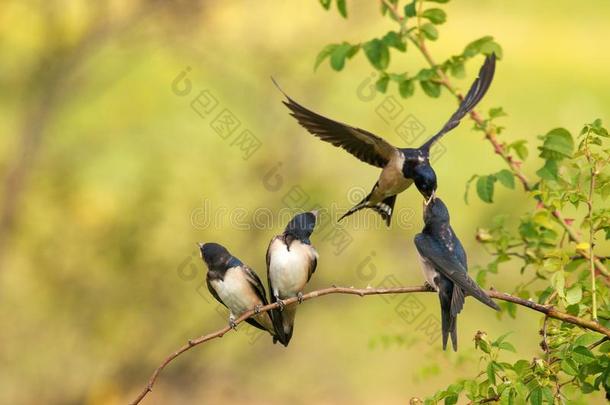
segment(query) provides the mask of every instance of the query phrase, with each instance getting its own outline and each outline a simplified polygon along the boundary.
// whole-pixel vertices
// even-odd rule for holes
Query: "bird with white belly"
[[[268,304],[264,287],[259,277],[251,268],[244,264],[240,260],[229,253],[227,249],[221,245],[216,243],[199,244],[202,258],[207,266],[208,270],[206,281],[209,290],[216,300],[228,308],[230,312],[229,319],[229,325],[235,329],[235,319],[250,310],[256,310]],[[274,344],[277,339],[273,322],[268,312],[260,312],[247,319],[246,322],[257,328],[267,331],[274,336]]]
[[[316,210],[296,215],[288,224],[282,234],[274,237],[269,244],[266,257],[271,302],[278,302],[279,310],[274,310],[272,315],[278,340],[286,347],[290,341],[293,333],[296,310],[295,303],[284,307],[283,300],[296,297],[302,302],[303,291],[307,283],[316,269],[318,256],[317,252],[311,244],[310,237],[314,229],[318,215]]]

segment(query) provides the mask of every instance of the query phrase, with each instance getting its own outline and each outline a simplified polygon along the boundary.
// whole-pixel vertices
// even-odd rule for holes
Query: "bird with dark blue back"
[[[250,310],[255,310],[268,304],[264,287],[259,277],[253,270],[231,254],[224,246],[216,243],[199,244],[201,256],[208,269],[206,280],[208,289],[215,299],[229,309],[229,325],[235,329],[235,319]],[[274,338],[274,343],[278,340],[276,336],[275,327],[269,312],[260,312],[247,319],[246,322],[259,329],[269,332]]]
[[[415,235],[414,241],[419,254],[426,283],[429,287],[438,292],[441,308],[441,316],[443,347],[445,351],[449,335],[451,337],[453,349],[457,352],[457,316],[462,310],[466,296],[472,296],[484,304],[496,310],[500,310],[499,306],[487,295],[467,273],[468,269],[466,253],[460,241],[455,234],[450,224],[449,212],[446,206],[440,198],[434,197],[428,204],[424,204],[424,227],[421,233]]]
[[[432,146],[445,134],[457,126],[462,118],[474,108],[486,93],[492,81],[495,70],[495,54],[486,57],[478,76],[456,110],[439,132],[418,148],[397,148],[382,138],[368,131],[335,121],[309,110],[292,99],[274,82],[287,99],[284,103],[291,112],[290,114],[308,131],[320,139],[333,145],[342,148],[362,161],[383,169],[380,176],[369,194],[360,202],[344,214],[340,220],[364,208],[373,209],[390,225],[397,194],[401,193],[414,183],[425,199],[430,200],[437,187],[437,176],[430,164],[430,151]]]

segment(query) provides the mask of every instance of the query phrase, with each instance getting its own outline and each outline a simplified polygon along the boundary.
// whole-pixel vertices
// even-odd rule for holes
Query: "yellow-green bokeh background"
[[[160,360],[187,340],[226,325],[205,289],[199,289],[205,271],[196,254],[196,241],[219,241],[264,276],[267,241],[285,225],[276,221],[272,229],[238,229],[225,214],[223,226],[203,228],[192,224],[192,214],[209,202],[211,213],[243,209],[248,223],[257,207],[280,211],[283,197],[294,184],[302,187],[317,204],[347,206],[347,192],[354,187],[370,188],[379,172],[309,135],[290,118],[269,78],[272,74],[292,96],[319,112],[376,132],[399,144],[398,135],[374,113],[383,95],[365,103],[356,96],[356,87],[373,72],[361,53],[339,75],[324,64],[315,74],[311,68],[317,52],[329,42],[366,40],[395,28],[392,20],[379,18],[377,1],[348,1],[350,19],[323,10],[316,0],[209,2],[197,7],[185,1],[151,12],[118,29],[112,28],[141,5],[135,2],[111,2],[94,10],[88,1],[65,0],[48,3],[5,1],[0,6],[0,171],[3,177],[16,161],[27,108],[40,102],[42,84],[32,79],[33,69],[48,44],[47,17],[54,14],[58,33],[68,48],[101,11],[107,12],[110,32],[74,71],[66,70],[62,95],[45,121],[39,150],[30,164],[12,235],[5,241],[0,288],[0,403],[125,403],[136,395]],[[407,325],[381,297],[330,296],[305,304],[299,310],[295,334],[289,347],[273,346],[266,335],[251,345],[244,324],[239,332],[190,351],[168,367],[145,403],[362,404],[368,403],[405,404],[411,396],[426,397],[460,377],[474,376],[480,371],[471,340],[477,330],[485,330],[493,337],[509,331],[519,352],[525,359],[538,353],[538,315],[519,310],[517,320],[499,319],[489,309],[469,300],[459,322],[460,353],[442,353],[439,342],[429,344],[415,322]],[[574,132],[597,117],[609,121],[610,91],[610,7],[606,1],[459,1],[444,6],[449,17],[431,51],[439,61],[462,50],[466,42],[492,34],[505,50],[491,89],[480,108],[503,106],[506,112],[504,138],[530,140],[530,156],[524,170],[531,174],[540,166],[533,145],[536,136],[560,125]],[[468,121],[443,140],[448,151],[436,164],[440,194],[451,208],[453,226],[465,245],[471,265],[490,261],[474,239],[475,231],[499,211],[515,216],[533,208],[520,192],[500,189],[492,206],[471,198],[468,206],[463,199],[465,182],[475,173],[491,173],[505,167]],[[320,256],[319,267],[308,288],[315,289],[333,284],[365,286],[356,266],[375,250],[375,283],[392,273],[403,284],[416,285],[423,281],[411,240],[421,225],[421,197],[411,189],[399,197],[396,208],[416,211],[408,226],[362,230],[345,223],[354,241],[340,256],[313,235]],[[208,88],[264,145],[248,160],[243,160],[239,150],[210,130],[210,118],[202,119],[188,106],[195,93]],[[445,91],[438,100],[425,97],[418,87],[415,97],[400,101],[432,134],[455,108],[455,101]],[[412,48],[405,54],[392,53],[391,68],[415,73],[423,64],[420,56]],[[181,98],[171,92],[171,82],[188,65],[194,93]],[[509,291],[520,279],[517,265],[509,266],[489,283]],[[280,161],[283,186],[278,192],[263,187],[262,176]],[[437,315],[437,298],[431,294],[417,296],[428,314]],[[178,276],[178,268],[184,263],[197,266],[197,276],[188,282]],[[464,91],[481,63],[480,57],[467,66],[467,78],[456,83]],[[402,336],[406,344],[382,347],[383,336]]]

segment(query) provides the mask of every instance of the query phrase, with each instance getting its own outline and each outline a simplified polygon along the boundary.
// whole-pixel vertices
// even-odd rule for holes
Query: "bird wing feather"
[[[392,157],[396,152],[396,148],[380,137],[362,129],[358,128],[330,119],[312,111],[299,104],[285,93],[274,80],[274,83],[288,100],[283,102],[291,112],[291,114],[306,130],[320,139],[333,145],[342,148],[360,160],[367,163],[381,168],[385,167]]]
[[[485,61],[480,70],[477,79],[476,78],[465,97],[462,100],[458,108],[444,125],[441,130],[422,145],[421,149],[429,150],[433,144],[437,141],[446,133],[458,126],[462,118],[474,108],[487,92],[494,76],[495,68],[495,53],[486,57]]]
[[[429,235],[422,233],[415,238],[416,247],[419,253],[433,264],[436,269],[460,287],[462,291],[494,309],[499,310],[498,306],[478,285],[467,273],[467,269],[453,253],[441,243]]]

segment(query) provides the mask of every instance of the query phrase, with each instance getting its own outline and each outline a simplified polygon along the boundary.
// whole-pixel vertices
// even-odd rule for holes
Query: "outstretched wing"
[[[437,141],[445,134],[457,126],[462,118],[474,108],[486,93],[492,81],[495,70],[495,53],[486,57],[485,61],[480,70],[478,75],[467,94],[461,102],[458,108],[439,132],[429,139],[420,149],[424,149],[429,150],[433,144]]]
[[[316,113],[302,106],[287,95],[272,78],[273,82],[288,100],[283,102],[290,110],[292,116],[296,118],[300,125],[312,134],[320,139],[333,145],[342,148],[362,161],[381,168],[385,167],[397,149],[381,138],[367,131],[344,124],[330,119]]]
[[[419,253],[430,262],[434,265],[435,269],[440,272],[463,290],[463,292],[474,297],[478,300],[494,309],[499,310],[499,306],[468,276],[466,267],[460,261],[454,253],[430,236],[420,232],[415,238],[414,242]]]

